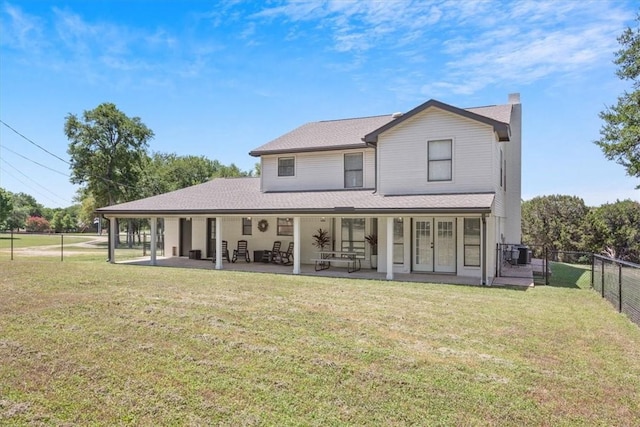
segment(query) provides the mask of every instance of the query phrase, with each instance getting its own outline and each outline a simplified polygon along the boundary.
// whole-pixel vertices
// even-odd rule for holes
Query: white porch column
[[[294,217],[293,228],[293,236],[294,248],[293,255],[294,259],[293,266],[293,274],[300,274],[300,263],[301,265],[300,258],[301,249],[300,247],[301,243],[300,228],[300,217]]]
[[[387,230],[387,247],[386,249],[387,255],[386,259],[387,263],[386,268],[387,269],[386,278],[388,280],[393,280],[394,277],[393,272],[393,264],[394,232],[393,226],[394,226],[394,217],[387,217],[386,232]]]
[[[215,223],[216,249],[215,247],[216,255],[216,260],[215,269],[220,271],[223,267],[222,260],[222,234],[221,223],[222,217],[215,217]]]
[[[150,231],[151,235],[150,248],[151,257],[150,255],[150,265],[157,265],[156,259],[157,241],[157,218],[153,216],[150,220]]]
[[[117,236],[117,217],[111,217],[109,223],[109,247],[108,254],[110,264],[115,264],[115,248]]]

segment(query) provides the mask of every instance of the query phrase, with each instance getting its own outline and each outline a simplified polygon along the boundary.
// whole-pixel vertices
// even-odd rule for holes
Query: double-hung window
[[[350,153],[344,155],[344,188],[358,188],[363,187],[363,153]]]
[[[252,235],[252,221],[251,217],[246,217],[242,218],[242,235]]]
[[[453,152],[452,147],[453,144],[451,139],[445,139],[443,140],[434,140],[428,141],[428,181],[452,181],[452,156]]]
[[[278,176],[280,177],[295,176],[295,157],[278,157]]]
[[[480,250],[481,246],[480,231],[480,218],[464,218],[464,266],[480,267]]]
[[[293,236],[293,218],[277,218],[277,235],[280,236]]]

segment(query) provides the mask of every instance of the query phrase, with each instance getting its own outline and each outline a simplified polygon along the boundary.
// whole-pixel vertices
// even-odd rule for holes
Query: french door
[[[413,229],[413,271],[452,273],[456,272],[456,241],[455,218],[414,218]]]

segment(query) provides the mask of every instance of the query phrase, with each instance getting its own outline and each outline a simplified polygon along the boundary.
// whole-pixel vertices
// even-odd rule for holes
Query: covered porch
[[[375,269],[363,268],[360,271],[349,273],[346,267],[337,267],[315,272],[314,265],[302,264],[298,274],[304,276],[328,277],[333,278],[346,278],[366,280],[376,280],[387,281],[386,273],[379,272]],[[403,282],[446,284],[474,286],[480,286],[477,278],[445,274],[410,272],[412,273],[395,273],[393,280]],[[118,264],[149,266],[153,265],[170,268],[186,268],[210,270],[215,270],[216,266],[211,260],[203,259],[197,260],[186,257],[157,257],[154,265],[147,256],[143,259],[126,260],[118,262]],[[227,271],[271,274],[294,275],[292,266],[286,266],[270,263],[255,262],[249,263],[240,262],[234,263],[223,261],[223,269]],[[525,277],[505,277],[495,278],[491,286],[502,287],[525,290],[533,286],[533,278],[525,275]]]

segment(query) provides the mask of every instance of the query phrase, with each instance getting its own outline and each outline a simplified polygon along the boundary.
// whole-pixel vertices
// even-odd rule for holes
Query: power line
[[[59,174],[68,178],[70,174],[62,172],[59,171],[37,162],[21,154],[16,152],[9,148],[5,145],[2,145],[0,142],[0,147],[20,157],[37,165],[42,167]]]
[[[42,150],[48,154],[65,163],[71,165],[69,161],[65,160],[36,143],[24,135],[22,134],[12,127],[5,122],[0,119],[0,123],[1,123],[5,126],[24,139],[35,146]]]
[[[0,161],[1,161],[29,180],[45,190],[47,193],[56,197],[61,201],[68,204],[69,200],[61,196],[50,191],[50,190],[28,176],[6,161],[0,157]],[[10,173],[5,169],[4,172],[24,185],[31,188],[32,190],[51,201],[57,204],[57,201],[52,199],[47,195],[42,193],[28,184],[18,178],[14,175]]]

